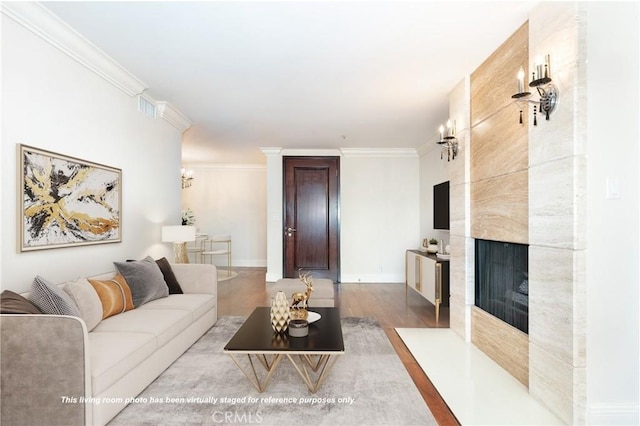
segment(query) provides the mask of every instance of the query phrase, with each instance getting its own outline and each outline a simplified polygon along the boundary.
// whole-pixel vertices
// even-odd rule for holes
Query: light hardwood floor
[[[436,325],[434,306],[410,289],[406,292],[404,284],[386,284],[342,283],[337,285],[336,304],[340,309],[342,317],[374,317],[380,323],[439,425],[460,425],[428,378],[414,359],[395,331],[395,327],[449,327],[449,315],[448,308],[441,308],[440,319]],[[266,268],[233,268],[239,275],[231,280],[218,282],[218,316],[248,316],[256,306],[269,306],[265,283]]]

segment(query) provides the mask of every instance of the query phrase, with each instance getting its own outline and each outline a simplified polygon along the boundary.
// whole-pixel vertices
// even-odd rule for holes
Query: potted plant
[[[427,252],[432,253],[436,253],[438,250],[438,243],[437,239],[433,238],[432,237],[429,241],[429,245],[427,247]]]
[[[192,225],[196,223],[195,217],[193,212],[190,208],[186,208],[188,209],[182,211],[181,224],[184,225]]]

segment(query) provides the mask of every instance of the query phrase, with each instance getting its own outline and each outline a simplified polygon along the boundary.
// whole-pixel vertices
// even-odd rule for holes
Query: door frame
[[[341,171],[341,157],[338,155],[282,155],[282,225],[280,230],[282,237],[282,267],[283,277],[287,276],[286,263],[286,236],[284,230],[286,226],[287,215],[286,180],[286,170],[285,163],[287,159],[300,159],[317,160],[336,159],[337,163],[336,190],[336,245],[336,266],[337,270],[336,279],[336,283],[341,283],[341,187],[340,183]]]

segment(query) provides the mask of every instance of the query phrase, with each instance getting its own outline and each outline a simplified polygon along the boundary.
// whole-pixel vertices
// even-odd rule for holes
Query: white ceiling
[[[258,147],[280,147],[293,149],[418,147],[435,142],[438,126],[448,115],[448,92],[475,69],[512,33],[525,21],[536,2],[440,1],[357,1],[316,1],[94,2],[44,2],[47,7],[149,86],[148,95],[172,104],[195,123],[183,137],[183,162],[264,163],[264,158]]]

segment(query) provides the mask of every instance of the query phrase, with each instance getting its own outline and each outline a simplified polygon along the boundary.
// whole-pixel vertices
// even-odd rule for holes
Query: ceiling
[[[245,164],[266,162],[259,147],[279,147],[293,149],[372,148],[416,148],[436,141],[438,125],[448,117],[448,92],[470,73],[525,21],[536,2],[442,1],[359,1],[313,1],[95,2],[43,2],[45,6],[148,85],[147,93],[154,98],[170,103],[195,123],[183,134],[183,163],[228,163]]]

